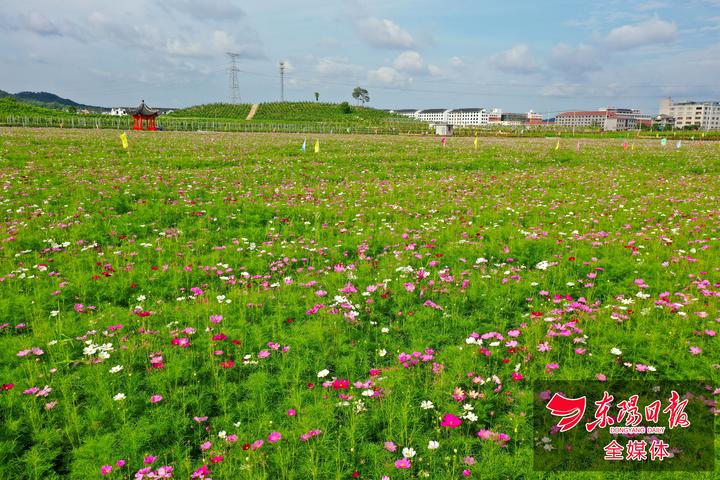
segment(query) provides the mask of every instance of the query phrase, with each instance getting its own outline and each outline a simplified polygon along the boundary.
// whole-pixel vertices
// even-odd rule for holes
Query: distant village
[[[498,108],[490,110],[483,108],[468,108],[448,109],[438,108],[418,110],[414,109],[400,109],[387,111],[426,122],[440,131],[444,128],[447,132],[455,127],[490,126],[494,125],[517,126],[551,125],[555,126],[584,128],[593,127],[608,131],[633,130],[641,128],[716,130],[720,129],[720,102],[698,102],[694,101],[674,102],[670,97],[660,101],[659,114],[655,116],[641,113],[639,109],[607,107],[592,111],[569,111],[560,113],[549,119],[543,119],[542,115],[531,110],[526,113],[507,113]]]

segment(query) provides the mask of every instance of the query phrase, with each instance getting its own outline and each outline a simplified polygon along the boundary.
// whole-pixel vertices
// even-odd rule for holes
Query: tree
[[[367,90],[358,86],[354,89],[352,93],[352,97],[363,104],[363,107],[365,103],[370,101],[370,98]]]
[[[314,92],[315,100],[318,101],[319,101],[319,99],[320,93],[318,92]]]
[[[342,102],[340,105],[340,111],[344,114],[348,114],[352,113],[352,110],[348,102]]]

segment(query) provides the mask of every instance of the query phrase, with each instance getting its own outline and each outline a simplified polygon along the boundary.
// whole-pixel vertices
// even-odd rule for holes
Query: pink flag
[[[446,137],[443,136],[441,141],[443,148],[446,144]]]

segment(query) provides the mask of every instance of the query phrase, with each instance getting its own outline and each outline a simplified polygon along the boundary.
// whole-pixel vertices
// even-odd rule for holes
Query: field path
[[[253,104],[249,113],[247,116],[246,120],[252,120],[259,106],[259,104]]]

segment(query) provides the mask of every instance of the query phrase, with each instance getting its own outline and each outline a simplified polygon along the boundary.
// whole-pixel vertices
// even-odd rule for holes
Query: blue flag
[[[301,150],[304,154],[306,151],[306,138],[305,138],[301,147]]]

